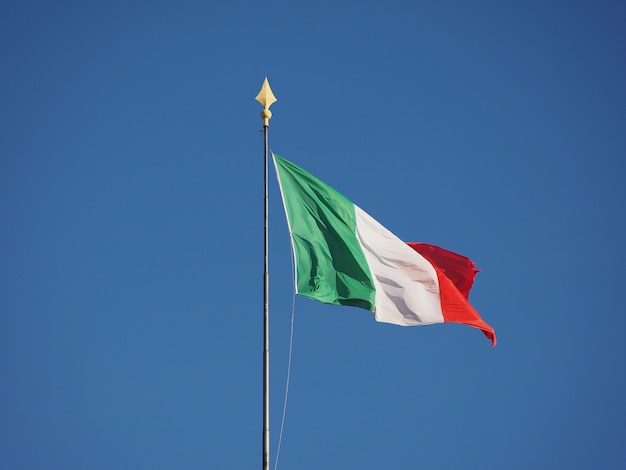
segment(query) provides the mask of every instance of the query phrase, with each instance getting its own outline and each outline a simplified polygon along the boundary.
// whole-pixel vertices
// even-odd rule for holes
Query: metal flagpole
[[[270,465],[269,389],[269,280],[268,257],[268,167],[269,155],[268,136],[269,120],[273,117],[269,107],[277,100],[272,91],[266,76],[261,89],[255,99],[265,108],[260,114],[265,123],[263,128],[264,136],[264,251],[264,339],[263,362],[263,465],[263,470],[270,470]]]

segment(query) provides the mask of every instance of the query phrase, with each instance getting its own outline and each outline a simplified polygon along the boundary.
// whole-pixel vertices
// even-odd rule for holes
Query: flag
[[[422,325],[449,322],[462,323],[482,330],[495,347],[496,341],[495,331],[480,316],[467,300],[476,272],[474,263],[467,258],[444,249],[420,243],[406,244],[360,208],[334,189],[301,168],[273,153],[273,159],[277,174],[292,243],[296,269],[296,293],[329,304],[360,307],[371,311],[377,321],[405,326]]]

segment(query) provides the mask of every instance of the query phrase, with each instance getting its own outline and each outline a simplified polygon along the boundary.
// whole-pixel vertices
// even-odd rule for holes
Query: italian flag
[[[483,321],[467,299],[476,272],[475,265],[468,258],[435,246],[419,243],[405,243],[341,194],[303,169],[273,153],[274,161],[291,237],[296,269],[296,293],[329,304],[361,307],[371,311],[377,321],[405,326],[452,322],[465,324],[482,330],[495,347],[496,337],[493,328]]]

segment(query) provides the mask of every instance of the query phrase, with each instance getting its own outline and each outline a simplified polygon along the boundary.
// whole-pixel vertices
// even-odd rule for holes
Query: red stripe
[[[476,264],[466,257],[445,249],[436,246],[423,243],[413,242],[406,243],[430,262],[437,267],[449,278],[463,295],[467,299],[471,288],[474,282],[475,275],[481,270],[476,269]]]
[[[427,259],[435,268],[438,278],[440,290],[440,298],[444,321],[460,323],[480,329],[492,342],[492,346],[496,346],[496,337],[494,329],[484,322],[478,313],[470,304],[467,299],[469,291],[472,286],[476,272],[475,265],[470,259],[444,249],[430,245],[412,242],[407,244]]]
[[[471,326],[480,329],[492,342],[492,346],[496,346],[496,337],[494,329],[484,322],[478,313],[463,296],[449,278],[444,274],[435,266],[439,282],[441,305],[445,322],[455,322]]]

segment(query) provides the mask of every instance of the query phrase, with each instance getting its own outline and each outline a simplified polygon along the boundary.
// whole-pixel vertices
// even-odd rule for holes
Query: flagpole
[[[269,124],[272,114],[269,108],[277,100],[272,91],[266,77],[259,93],[255,98],[264,108],[261,113],[261,117],[264,122],[263,128],[264,138],[264,279],[263,283],[264,295],[264,338],[263,361],[263,425],[262,452],[263,470],[270,470],[270,435],[269,402],[269,290],[268,236],[268,168],[269,156],[268,133]]]

